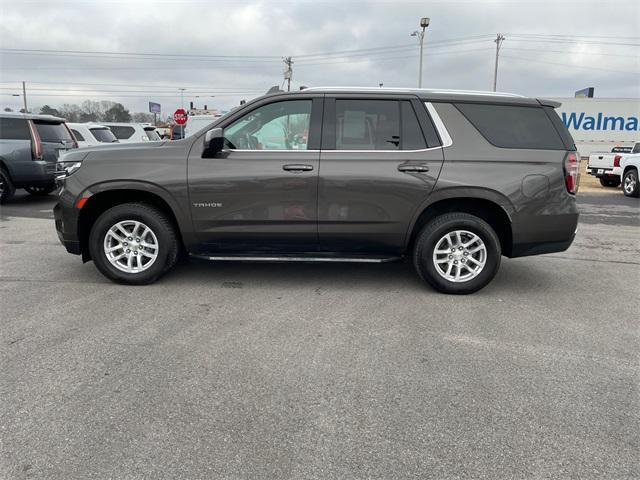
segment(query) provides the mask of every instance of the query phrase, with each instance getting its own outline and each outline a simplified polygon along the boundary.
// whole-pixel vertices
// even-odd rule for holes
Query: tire
[[[30,194],[36,196],[44,196],[48,195],[56,189],[56,184],[51,184],[49,185],[37,186],[33,186],[25,187],[25,190]]]
[[[2,168],[0,168],[0,204],[3,204],[11,200],[15,192],[15,187],[8,173]]]
[[[623,191],[625,196],[632,197],[640,197],[640,187],[638,179],[638,170],[634,168],[627,170],[624,176],[623,185]]]
[[[128,203],[113,207],[101,214],[92,227],[89,239],[90,254],[99,271],[114,282],[133,285],[141,285],[153,283],[163,274],[172,268],[177,261],[179,244],[175,229],[166,215],[153,206],[143,203]],[[117,224],[132,236],[127,238]],[[134,228],[138,228],[137,235],[134,235]],[[108,253],[106,249],[112,249],[113,253]],[[149,233],[143,234],[148,231],[143,227],[148,227]],[[141,242],[135,242],[139,238]]]
[[[599,177],[600,182],[603,187],[614,187],[614,188],[619,186],[621,182],[619,178],[617,177]]]
[[[492,280],[499,269],[501,258],[501,249],[500,242],[494,230],[488,223],[476,216],[465,213],[447,213],[434,218],[422,228],[415,241],[413,253],[414,266],[419,276],[438,291],[451,294],[469,294],[480,290]],[[460,232],[461,245],[473,240],[473,243],[461,251],[455,231]],[[441,253],[434,255],[436,245]],[[458,273],[460,278],[457,282],[453,278]],[[450,234],[449,243],[443,239]],[[449,252],[449,248],[456,248],[455,252]],[[435,258],[441,260],[436,267]],[[449,265],[454,262],[454,264],[449,271]],[[481,269],[477,263],[483,263]],[[466,265],[474,265],[471,269]],[[471,263],[470,256],[475,262]]]

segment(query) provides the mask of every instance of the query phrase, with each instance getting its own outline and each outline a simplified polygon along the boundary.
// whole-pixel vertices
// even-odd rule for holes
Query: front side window
[[[224,129],[224,140],[225,148],[230,149],[255,150],[307,150],[312,106],[312,100],[292,100],[272,103],[260,107],[235,121]]]
[[[400,120],[399,103],[394,100],[343,100],[337,99],[336,104],[336,150],[398,150],[400,146]]]
[[[640,143],[636,143],[632,151],[633,155],[634,154],[640,153]]]

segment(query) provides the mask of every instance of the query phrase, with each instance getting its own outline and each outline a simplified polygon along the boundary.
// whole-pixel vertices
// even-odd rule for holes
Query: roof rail
[[[309,87],[304,90],[307,91],[329,91],[380,92],[390,91],[391,92],[419,92],[437,94],[479,95],[506,97],[525,98],[524,96],[517,94],[502,92],[471,90],[439,89],[425,88],[409,88],[387,87],[351,87],[328,86],[324,87]]]

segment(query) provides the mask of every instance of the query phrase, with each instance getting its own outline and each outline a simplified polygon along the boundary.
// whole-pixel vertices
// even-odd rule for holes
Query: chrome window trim
[[[261,152],[259,153],[278,152],[299,153],[306,152],[320,152],[320,149],[306,149],[302,150],[290,149],[223,149],[222,152]]]
[[[430,116],[439,135],[442,142],[442,148],[450,147],[453,143],[452,139],[444,123],[434,107],[431,102],[425,102],[425,105]]]

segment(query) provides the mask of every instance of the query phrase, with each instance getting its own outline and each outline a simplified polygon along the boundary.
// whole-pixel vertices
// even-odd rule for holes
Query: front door
[[[320,164],[318,218],[319,246],[323,251],[356,253],[397,254],[403,250],[408,226],[419,205],[427,199],[433,189],[443,162],[443,154],[441,143],[424,105],[416,97],[362,96],[336,95],[325,99],[322,148]]]
[[[202,158],[202,148],[192,148],[189,158],[188,175],[190,201],[194,227],[205,252],[312,252],[317,250],[317,186],[322,105],[322,97],[300,95],[295,98],[267,99],[232,116],[223,125],[225,148],[214,158]]]

